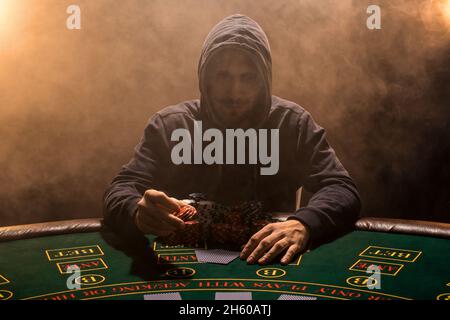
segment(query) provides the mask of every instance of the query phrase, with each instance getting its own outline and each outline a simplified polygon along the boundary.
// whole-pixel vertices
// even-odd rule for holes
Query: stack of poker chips
[[[184,229],[177,232],[173,233],[169,236],[161,237],[162,243],[169,245],[178,245],[182,244],[184,245],[197,247],[201,242],[203,237],[201,232],[200,223],[197,219],[197,212],[195,208],[191,205],[187,205],[182,207],[177,211],[173,213],[176,216],[184,221]]]
[[[172,245],[177,245],[200,246],[205,240],[210,244],[230,246],[236,247],[244,245],[249,239],[254,234],[268,224],[273,222],[270,216],[262,212],[262,206],[261,202],[255,201],[246,202],[239,205],[231,206],[227,206],[216,202],[205,200],[205,198],[194,198],[194,200],[188,200],[188,204],[173,214],[182,219],[185,223],[185,228],[167,237],[161,238],[164,243]]]

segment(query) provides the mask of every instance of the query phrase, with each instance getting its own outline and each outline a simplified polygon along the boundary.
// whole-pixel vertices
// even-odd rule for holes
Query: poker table
[[[123,241],[103,226],[101,219],[85,219],[7,227],[0,228],[0,299],[51,300],[130,299],[142,300],[155,294],[178,292],[182,300],[214,300],[218,292],[244,292],[251,295],[251,300],[271,300],[297,298],[303,300],[335,299],[340,300],[418,300],[450,300],[450,224],[419,221],[372,218],[362,218],[356,224],[354,230],[332,242],[324,244],[299,256],[290,265],[282,266],[278,263],[266,265],[249,265],[238,258],[226,265],[199,262],[196,257],[195,248],[178,245],[166,246],[153,237]],[[200,244],[199,248],[207,248],[208,244]]]

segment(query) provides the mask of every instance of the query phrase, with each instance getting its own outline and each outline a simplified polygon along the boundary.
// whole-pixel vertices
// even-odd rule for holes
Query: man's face
[[[263,81],[250,54],[242,50],[229,48],[224,50],[213,57],[208,66],[206,82],[207,81],[208,90],[212,105],[212,107],[227,127],[247,127],[251,120],[252,113],[260,100],[264,91]]]

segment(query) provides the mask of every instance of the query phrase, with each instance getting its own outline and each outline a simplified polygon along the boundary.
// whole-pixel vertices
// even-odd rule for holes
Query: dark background
[[[129,160],[149,117],[165,106],[198,97],[196,68],[203,41],[210,29],[225,16],[235,13],[245,13],[260,23],[270,39],[273,57],[273,93],[298,103],[310,111],[317,122],[327,129],[328,138],[343,163],[357,182],[363,199],[362,215],[444,221],[450,222],[450,136],[449,132],[450,34],[450,0],[300,0],[222,0],[70,0],[0,0],[0,226],[75,218],[101,216],[101,199],[104,190],[123,164]],[[81,6],[82,30],[66,30],[67,8],[71,3]],[[368,30],[366,8],[370,4],[380,5],[382,12],[382,30]]]

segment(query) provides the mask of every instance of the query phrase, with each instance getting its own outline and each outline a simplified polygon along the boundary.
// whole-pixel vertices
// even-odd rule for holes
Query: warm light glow
[[[2,39],[8,31],[9,27],[11,3],[11,1],[5,0],[0,0],[0,42]]]
[[[4,30],[5,25],[6,26],[9,19],[8,14],[8,12],[11,7],[11,1],[9,0],[0,0],[0,29],[3,30]]]
[[[431,31],[439,32],[446,31],[450,31],[450,0],[431,0],[424,2],[420,9],[420,14],[421,18],[424,23],[426,29]]]
[[[19,5],[20,1],[14,0],[0,0],[0,45],[4,41],[11,37],[14,30],[16,30],[16,26],[18,22],[18,13]]]
[[[450,22],[450,0],[446,0],[442,5],[442,12],[445,18]]]

